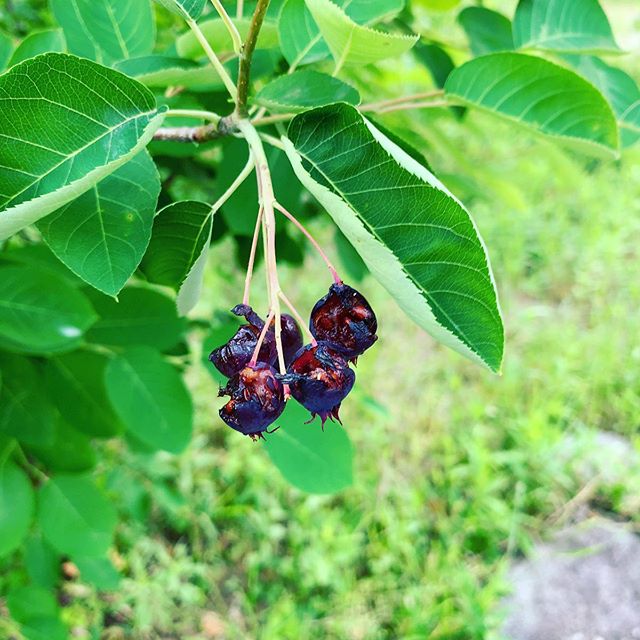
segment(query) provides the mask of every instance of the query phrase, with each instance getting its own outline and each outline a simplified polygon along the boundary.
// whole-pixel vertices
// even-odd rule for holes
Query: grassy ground
[[[307,496],[288,486],[259,447],[225,429],[216,417],[216,389],[204,370],[193,371],[192,382],[198,407],[198,433],[188,452],[177,459],[125,458],[140,477],[163,480],[154,491],[150,522],[129,525],[120,531],[121,561],[131,573],[110,605],[111,619],[128,618],[134,638],[322,639],[351,640],[496,638],[501,614],[495,604],[506,588],[504,573],[509,560],[571,515],[567,503],[589,479],[579,471],[586,456],[605,469],[609,464],[592,440],[595,429],[613,431],[637,440],[640,405],[640,351],[637,342],[640,301],[640,280],[637,269],[640,240],[640,153],[632,152],[620,164],[592,165],[478,115],[471,115],[471,134],[446,119],[424,127],[434,166],[470,176],[456,187],[470,205],[491,252],[506,317],[508,348],[503,377],[495,377],[439,346],[408,321],[375,282],[368,278],[361,287],[380,314],[380,342],[359,365],[357,390],[344,406],[345,424],[357,450],[355,486],[334,497]],[[626,519],[638,518],[640,471],[595,481],[592,505]],[[310,256],[303,280],[293,271],[284,280],[302,308],[309,308],[325,286],[321,264]],[[228,307],[240,289],[240,275],[221,267],[210,275],[208,300],[203,310]],[[88,591],[68,613],[70,617],[86,616],[94,597]],[[136,509],[135,481],[127,508]],[[225,246],[217,249],[218,264],[224,265]]]

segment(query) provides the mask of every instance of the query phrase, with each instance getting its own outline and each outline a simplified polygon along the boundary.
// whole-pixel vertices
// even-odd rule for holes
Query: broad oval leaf
[[[60,553],[72,556],[101,556],[105,554],[111,543],[117,519],[115,508],[103,493],[88,476],[71,474],[52,477],[39,491],[38,502],[38,522],[45,539]]]
[[[495,11],[482,7],[467,7],[460,12],[458,20],[469,40],[471,50],[474,56],[481,56],[488,53],[513,50],[514,46],[511,21],[503,15]]]
[[[266,439],[265,448],[269,457],[287,481],[302,491],[318,494],[329,494],[338,492],[350,486],[353,482],[353,448],[345,428],[335,423],[328,423],[323,430],[318,422],[305,424],[309,419],[309,413],[300,405],[290,400],[278,424],[281,427]]]
[[[618,153],[618,134],[616,122],[612,109],[597,89],[572,71],[540,58],[518,53],[496,53],[471,60],[452,72],[445,85],[446,96],[454,101],[479,108],[515,122],[543,134],[551,136],[586,152],[607,157],[616,157]]]
[[[98,320],[87,334],[87,340],[92,343],[115,346],[147,345],[163,350],[173,347],[180,342],[186,327],[185,321],[177,316],[174,301],[166,295],[155,290],[138,286],[129,286],[121,292],[118,301],[92,291],[87,292],[99,316]]]
[[[393,34],[375,30],[357,23],[348,16],[345,11],[330,0],[304,0],[318,26],[336,62],[336,70],[345,66],[366,65],[390,57],[398,56],[407,51],[417,42],[418,36],[399,34]]]
[[[118,588],[121,576],[108,558],[102,557],[75,557],[74,561],[80,573],[80,580],[84,583],[90,584],[102,591],[112,591]]]
[[[207,88],[221,84],[218,76],[210,64],[202,64],[190,59],[158,55],[149,55],[123,61],[116,64],[114,68],[131,77],[151,88],[163,88],[171,86],[181,86],[187,88]]]
[[[9,67],[28,59],[47,52],[65,52],[66,45],[63,34],[61,29],[51,29],[32,33],[25,38],[16,48],[8,63]]]
[[[83,194],[60,209],[52,213],[38,223],[38,227],[45,241],[60,260],[82,279],[97,289],[109,295],[116,295],[124,286],[139,264],[149,243],[157,201],[160,190],[160,180],[155,164],[147,152],[143,151]]]
[[[371,272],[387,289],[409,316],[437,339],[473,360],[484,363],[494,371],[499,371],[502,359],[504,335],[494,282],[485,248],[467,211],[425,167],[410,156],[369,122],[355,108],[345,105],[334,105],[313,110],[296,116],[291,123],[284,144],[295,171],[301,181],[327,210],[341,230],[360,254]]]
[[[164,108],[157,108],[153,94],[141,84],[121,74],[90,61],[65,54],[51,53],[33,58],[13,67],[0,77],[0,222],[0,240],[4,239],[71,201],[133,157],[149,142],[162,121]],[[24,117],[24,108],[29,104],[29,118]]]
[[[207,0],[155,0],[160,4],[169,10],[178,15],[196,20],[199,18],[203,11]]]
[[[52,273],[25,266],[0,266],[0,346],[15,352],[31,354],[47,354],[72,350],[81,343],[85,332],[96,321],[96,315],[86,297],[79,291],[72,287],[64,280]]]
[[[144,347],[138,347],[126,351],[112,360],[107,369],[105,377],[108,395],[114,409],[130,433],[135,437],[154,450],[163,450],[173,453],[179,453],[185,449],[191,437],[193,417],[193,410],[191,398],[178,371],[155,350]]]
[[[343,81],[323,73],[308,69],[280,76],[270,82],[261,89],[253,99],[256,104],[266,107],[274,112],[292,112],[296,113],[311,108],[339,102],[344,102],[354,105],[360,104],[360,96],[357,90]]]
[[[562,57],[581,75],[597,87],[608,100],[616,116],[620,133],[620,140],[623,148],[630,146],[640,140],[640,89],[634,79],[623,70],[610,66],[598,58],[591,56],[582,56],[566,55]]]
[[[520,0],[513,20],[513,34],[515,46],[522,49],[537,49],[566,52],[583,53],[620,53],[606,15],[597,0]]]
[[[155,23],[149,0],[50,0],[51,9],[58,23],[64,31],[69,52],[108,65],[122,59],[151,53],[155,40]]]
[[[27,474],[10,461],[5,461],[0,467],[0,558],[10,553],[20,546],[27,534],[33,517],[35,500],[32,486]]]
[[[40,532],[30,535],[24,544],[24,562],[25,568],[30,579],[33,584],[48,589],[49,593],[53,592],[59,580],[60,560],[59,554],[47,543],[43,540]]]

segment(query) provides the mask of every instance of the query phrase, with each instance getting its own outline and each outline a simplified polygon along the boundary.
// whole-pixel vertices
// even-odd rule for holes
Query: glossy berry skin
[[[355,381],[355,374],[343,356],[326,343],[321,342],[316,345],[308,345],[299,351],[286,373],[281,379],[288,384],[291,395],[312,413],[312,420],[317,415],[321,417],[323,427],[327,418],[340,421],[339,416],[339,409],[342,401],[352,389]]]
[[[250,361],[256,346],[264,321],[247,305],[238,305],[231,311],[236,315],[245,317],[249,323],[241,326],[227,343],[213,350],[208,358],[225,377],[230,378],[243,369]],[[258,356],[258,361],[274,364],[277,357],[275,338],[273,332],[269,332],[265,337]]]
[[[373,344],[377,339],[377,320],[374,312],[364,296],[351,287],[342,283],[333,283],[330,288],[328,294],[318,301],[311,312],[310,323],[311,334],[319,341],[325,341],[342,354],[347,359],[354,360]]]
[[[285,400],[283,383],[276,377],[276,372],[269,364],[259,362],[253,366],[247,366],[231,378],[225,387],[220,389],[219,396],[230,396],[230,400],[219,410],[220,417],[227,425],[239,432],[250,436],[254,439],[262,434],[283,412],[285,405]]]
[[[288,368],[297,353],[303,345],[303,338],[299,327],[293,317],[287,314],[282,314],[281,319],[281,333],[285,364]]]

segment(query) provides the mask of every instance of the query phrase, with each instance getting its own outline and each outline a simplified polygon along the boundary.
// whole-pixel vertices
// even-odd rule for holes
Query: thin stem
[[[281,140],[273,136],[264,133],[260,133],[260,138],[264,141],[273,146],[279,149],[284,151],[285,147]]]
[[[244,168],[238,175],[230,186],[218,200],[212,205],[212,213],[216,213],[233,194],[237,189],[251,173],[253,171],[255,164],[252,154],[250,152],[249,158]]]
[[[389,107],[376,110],[375,112],[379,114],[395,112],[397,111],[410,110],[428,108],[438,108],[451,106],[449,102],[445,100],[441,100],[439,101],[417,102],[395,105]]]
[[[239,19],[243,17],[244,9],[244,0],[237,0],[237,8],[236,15],[237,19]]]
[[[220,0],[211,0],[211,2],[222,19],[229,33],[233,43],[234,53],[239,54],[242,46],[242,41],[238,30],[226,11]]]
[[[201,143],[216,139],[226,134],[219,130],[217,124],[195,127],[160,127],[154,134],[153,139],[163,141],[188,142],[194,142]]]
[[[275,311],[271,309],[259,336],[257,343],[250,361],[248,366],[254,366],[256,365],[260,350],[270,326],[274,319]]]
[[[281,299],[287,306],[297,321],[298,323],[309,337],[310,343],[314,346],[318,343],[309,328],[309,327],[295,307],[284,293],[285,292],[279,291],[279,296]]]
[[[274,207],[289,219],[307,238],[318,252],[324,261],[332,275],[334,282],[338,284],[342,282],[335,268],[327,256],[318,243],[308,230],[289,212],[281,205],[277,202],[274,202]]]
[[[387,100],[373,102],[361,105],[360,110],[365,111],[377,110],[379,108],[383,108],[391,105],[426,99],[433,97],[443,96],[444,92],[442,89],[438,89],[399,97]]]
[[[237,90],[231,78],[207,40],[196,21],[192,19],[188,19],[187,24],[193,32],[201,45],[212,65],[222,80],[233,100],[236,101],[237,97]]]
[[[251,22],[248,33],[240,54],[236,107],[236,113],[239,118],[246,118],[248,114],[247,109],[247,104],[249,88],[251,61],[256,45],[259,33],[263,23],[270,0],[258,0]]]
[[[263,210],[261,206],[258,212],[252,242],[249,260],[247,268],[243,298],[243,304],[248,306],[250,297],[250,289],[253,272],[258,241],[262,224]]]
[[[170,109],[165,113],[165,117],[184,117],[208,120],[215,123],[219,122],[221,118],[218,114],[210,111],[182,109]]]
[[[286,121],[291,119],[296,115],[293,113],[286,113],[282,114],[277,114],[264,117],[260,117],[259,114],[252,121],[253,126],[261,126],[278,122]]]

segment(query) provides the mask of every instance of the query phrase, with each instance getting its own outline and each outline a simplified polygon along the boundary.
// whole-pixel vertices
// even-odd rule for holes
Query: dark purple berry
[[[227,395],[231,398],[219,411],[220,418],[229,426],[237,431],[253,438],[262,437],[262,433],[282,414],[285,406],[284,388],[282,383],[276,376],[276,371],[268,364],[259,362],[253,366],[247,366],[231,378],[225,387],[220,389],[219,396]]]
[[[286,375],[281,377],[282,381],[288,384],[291,395],[312,413],[312,420],[318,414],[322,421],[323,427],[327,418],[340,422],[339,415],[340,404],[353,387],[355,380],[355,374],[343,356],[326,343],[321,342],[316,345],[308,345],[301,349],[287,371]]]
[[[224,376],[230,378],[243,369],[250,361],[256,346],[262,328],[265,324],[248,305],[238,305],[232,310],[236,315],[245,316],[249,323],[238,328],[234,336],[225,344],[213,350],[209,355],[209,359]],[[266,335],[258,355],[258,361],[274,365],[277,355],[275,337],[271,331]]]
[[[311,312],[310,323],[310,331],[317,340],[326,342],[348,359],[355,359],[371,346],[377,339],[377,320],[374,312],[364,296],[351,287],[342,283],[331,284],[328,294],[318,301]]]
[[[299,327],[293,317],[284,313],[281,317],[281,323],[282,333],[281,333],[284,355],[285,364],[287,367],[290,365],[297,353],[303,345],[303,338]]]

